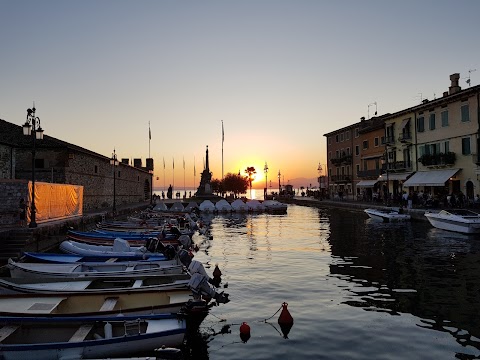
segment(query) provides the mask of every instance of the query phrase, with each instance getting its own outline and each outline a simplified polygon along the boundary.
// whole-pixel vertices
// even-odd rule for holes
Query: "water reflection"
[[[335,216],[329,216],[331,234],[328,240],[331,246],[332,260],[330,266],[330,276],[343,280],[344,299],[343,303],[369,311],[385,312],[394,315],[409,313],[421,319],[418,326],[451,334],[461,346],[472,346],[480,350],[480,317],[480,283],[478,278],[480,271],[480,246],[479,241],[465,235],[447,232],[431,228],[427,222],[387,223],[372,222],[357,214],[335,211]]]

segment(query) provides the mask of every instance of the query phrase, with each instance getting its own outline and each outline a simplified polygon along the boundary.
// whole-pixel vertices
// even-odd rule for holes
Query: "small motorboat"
[[[287,204],[282,203],[276,200],[265,200],[263,203],[264,208],[267,213],[276,214],[283,214],[287,212]]]
[[[404,214],[401,209],[396,208],[382,209],[369,208],[364,210],[365,214],[366,212],[370,218],[374,220],[386,222],[394,222],[409,221],[412,217],[408,214]]]
[[[145,255],[141,257],[131,257],[101,256],[89,256],[79,255],[60,253],[45,253],[27,252],[23,252],[23,259],[30,261],[40,262],[55,263],[70,263],[93,262],[98,262],[115,263],[127,261],[131,260],[144,261],[171,261],[166,259],[164,255],[160,253],[155,255]]]
[[[470,210],[462,209],[449,209],[447,210],[441,210],[440,212],[426,211],[424,215],[426,216],[432,226],[439,229],[457,232],[465,234],[475,234],[480,233],[480,214]]]
[[[106,358],[105,357],[132,355],[140,351],[153,350],[159,347],[173,347],[182,345],[186,331],[186,320],[173,316],[158,318],[154,316],[153,319],[145,318],[135,319],[118,317],[96,318],[92,319],[86,318],[58,318],[53,321],[41,318],[17,319],[8,319],[8,321],[2,321],[0,331],[0,356],[6,360],[15,360],[32,359],[41,360],[66,358],[71,359]]]
[[[9,258],[8,265],[11,278],[27,278],[31,279],[54,278],[70,279],[75,278],[84,278],[93,277],[97,278],[112,277],[125,277],[151,275],[181,274],[184,272],[183,265],[177,263],[177,260],[153,261],[137,261],[92,263],[85,262],[81,263],[44,263],[16,262]]]

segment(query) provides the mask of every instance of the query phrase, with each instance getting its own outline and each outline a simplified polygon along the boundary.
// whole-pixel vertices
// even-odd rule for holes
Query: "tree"
[[[223,184],[223,190],[226,192],[232,192],[235,196],[246,193],[246,191],[248,187],[248,178],[242,176],[238,174],[237,174],[230,173],[226,174],[222,182]]]
[[[245,173],[249,174],[248,175],[248,179],[250,187],[250,192],[252,189],[252,182],[254,178],[254,174],[256,174],[256,171],[254,167],[247,167],[247,169],[245,169]]]
[[[223,187],[222,180],[217,179],[213,179],[212,178],[211,183],[212,192],[218,194],[222,192]]]

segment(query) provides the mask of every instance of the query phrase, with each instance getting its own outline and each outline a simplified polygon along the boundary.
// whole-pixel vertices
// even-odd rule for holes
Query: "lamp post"
[[[278,173],[278,177],[279,189],[279,196],[281,192],[281,173],[279,169]]]
[[[265,175],[265,179],[266,183],[264,191],[264,198],[266,198],[267,192],[267,185],[268,181],[267,180],[267,176],[269,168],[268,167],[267,162],[265,162],[264,171]]]
[[[27,109],[27,115],[25,124],[23,126],[23,134],[26,136],[31,136],[33,144],[32,147],[32,190],[30,210],[30,220],[29,227],[33,228],[37,227],[36,218],[35,193],[35,171],[36,149],[36,140],[43,140],[43,130],[40,125],[40,118],[35,116],[35,109],[34,105],[31,109]]]
[[[113,165],[113,202],[112,211],[114,218],[116,214],[116,166],[118,166],[118,162],[116,153],[114,148],[114,151],[110,160],[110,164]]]
[[[386,173],[386,202],[387,206],[390,206],[390,202],[389,185],[389,168],[388,153],[386,150],[384,154],[381,161],[383,166],[385,163]]]

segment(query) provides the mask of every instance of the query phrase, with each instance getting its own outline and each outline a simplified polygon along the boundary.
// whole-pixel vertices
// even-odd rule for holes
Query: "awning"
[[[444,169],[446,170],[441,170],[423,171],[417,172],[405,182],[404,181],[403,187],[418,186],[444,186],[446,181],[448,181],[450,177],[454,176],[460,169]]]
[[[374,185],[379,181],[375,180],[363,180],[359,182],[358,181],[357,186],[362,187],[374,187]]]
[[[413,172],[409,172],[405,173],[389,173],[388,177],[389,181],[396,181],[394,180],[402,181],[406,180],[412,173]],[[386,173],[384,173],[376,180],[379,181],[386,181],[387,178]]]
[[[409,123],[410,119],[409,117],[408,119],[404,119],[401,124],[401,129],[402,129]]]

